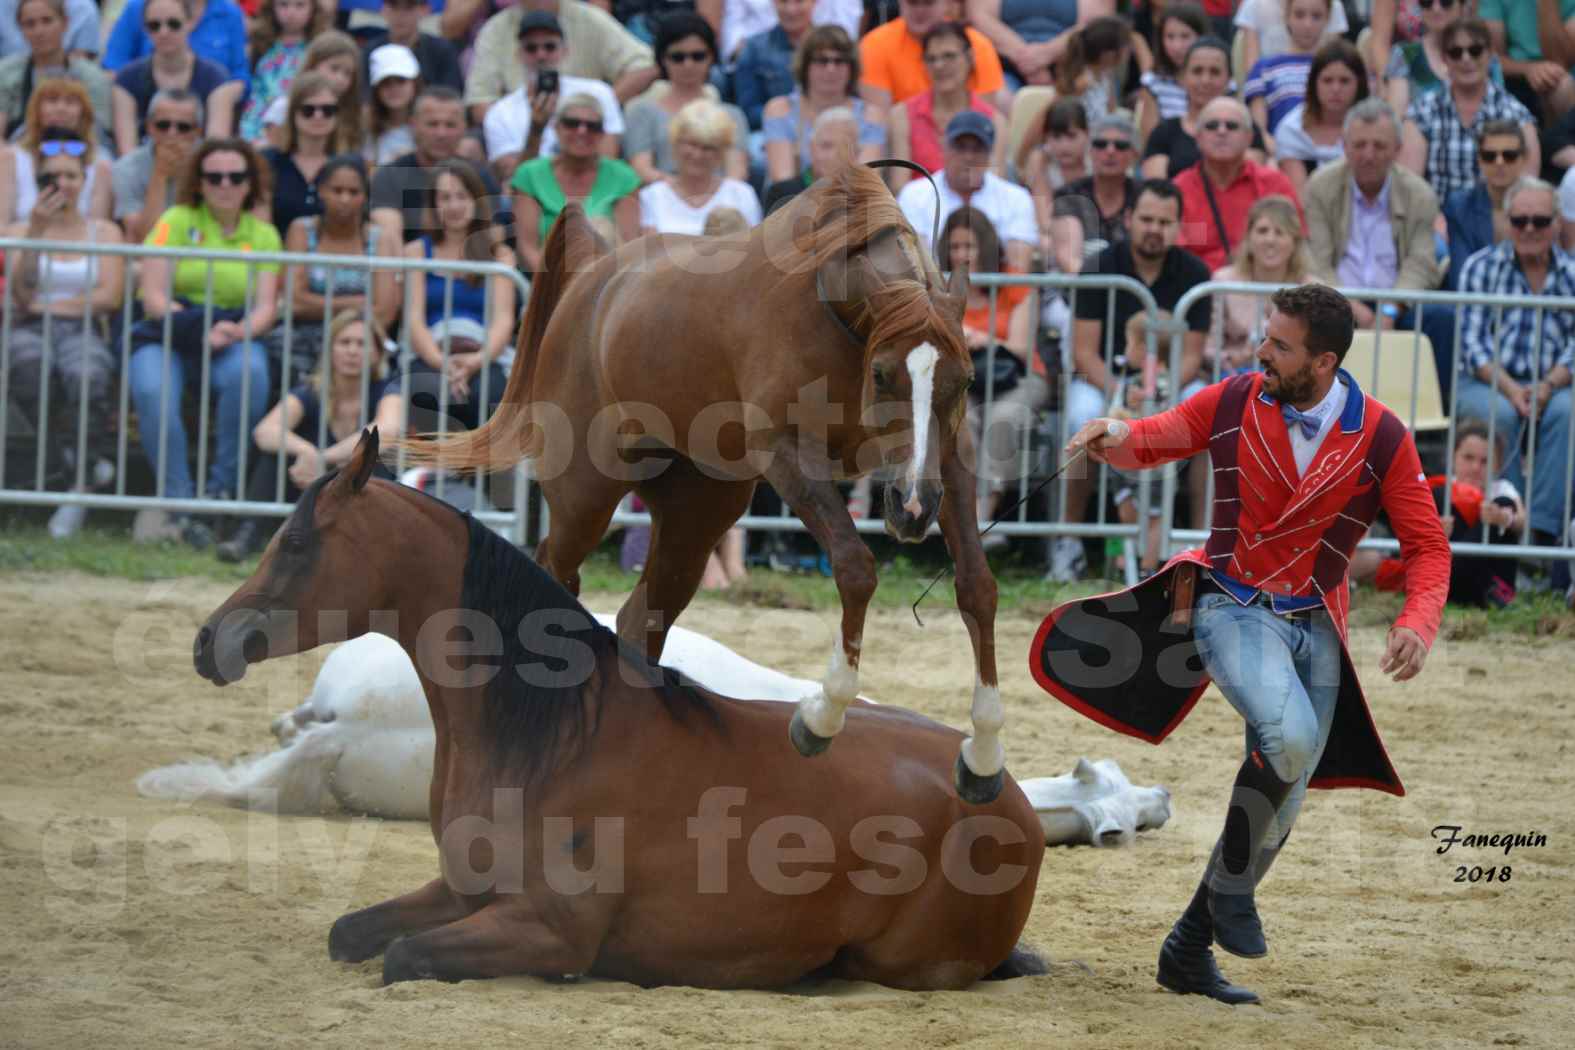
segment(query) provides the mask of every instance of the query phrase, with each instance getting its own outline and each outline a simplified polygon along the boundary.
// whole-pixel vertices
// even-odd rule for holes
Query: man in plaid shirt
[[[1489,79],[1488,73],[1492,59],[1491,40],[1487,25],[1476,17],[1460,18],[1444,30],[1443,50],[1449,75],[1448,83],[1415,99],[1407,109],[1401,163],[1430,182],[1440,202],[1456,191],[1469,188],[1479,181],[1477,151],[1482,125],[1491,120],[1509,120],[1523,126],[1528,144],[1527,171],[1539,171],[1541,165],[1536,124],[1530,112],[1519,100]]]
[[[1487,420],[1508,440],[1510,451],[1504,474],[1525,492],[1521,466],[1521,445],[1525,430],[1535,423],[1535,455],[1531,493],[1531,525],[1540,542],[1553,545],[1563,533],[1571,496],[1568,462],[1572,369],[1575,358],[1575,311],[1515,307],[1465,306],[1461,323],[1461,366],[1457,417]],[[1510,240],[1476,252],[1466,262],[1460,281],[1461,292],[1525,296],[1575,297],[1575,259],[1556,246],[1556,189],[1540,179],[1524,175],[1505,192],[1505,207],[1512,229]]]

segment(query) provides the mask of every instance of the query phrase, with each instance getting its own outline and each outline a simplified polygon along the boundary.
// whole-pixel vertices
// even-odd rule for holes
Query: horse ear
[[[379,460],[379,432],[375,424],[363,431],[362,435],[344,472],[349,479],[352,493],[358,493],[362,490]]]

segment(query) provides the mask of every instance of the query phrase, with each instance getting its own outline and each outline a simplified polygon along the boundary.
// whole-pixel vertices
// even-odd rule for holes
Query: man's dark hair
[[[1307,283],[1298,286],[1282,289],[1272,294],[1269,302],[1275,310],[1303,322],[1306,327],[1306,347],[1314,356],[1333,352],[1341,365],[1353,341],[1355,326],[1354,316],[1349,299],[1329,286],[1321,283]]]
[[[1178,217],[1184,209],[1183,198],[1181,192],[1171,180],[1163,178],[1149,178],[1141,182],[1134,197],[1134,203],[1145,194],[1155,196],[1163,200],[1170,200],[1176,203]]]
[[[423,101],[434,101],[446,103],[463,105],[463,99],[460,93],[448,85],[439,85],[435,84],[423,87],[420,94],[412,101],[411,112],[415,113]]]

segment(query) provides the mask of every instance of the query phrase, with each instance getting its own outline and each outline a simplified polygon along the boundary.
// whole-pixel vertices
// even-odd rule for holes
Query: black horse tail
[[[988,981],[1008,980],[1028,976],[1043,976],[1050,972],[1048,960],[1023,942],[1019,942],[1004,961],[981,979]]]

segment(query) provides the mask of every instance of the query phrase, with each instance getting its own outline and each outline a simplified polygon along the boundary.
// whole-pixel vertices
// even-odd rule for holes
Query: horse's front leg
[[[440,877],[413,892],[340,917],[331,928],[329,936],[329,955],[332,960],[357,963],[380,954],[397,938],[427,930],[453,922],[469,913],[469,907]]]
[[[841,626],[820,692],[801,699],[790,727],[790,736],[799,752],[807,758],[825,750],[844,725],[846,709],[858,695],[858,673],[866,611],[876,586],[875,558],[858,534],[835,482],[816,479],[806,473],[796,448],[782,446],[765,472],[766,478],[807,527],[830,558],[842,606]]]
[[[964,740],[954,772],[955,785],[961,799],[982,805],[996,799],[1004,783],[1005,753],[1000,738],[1005,719],[999,689],[995,655],[994,623],[997,606],[997,586],[982,549],[976,512],[973,479],[965,464],[972,462],[971,438],[965,427],[959,430],[956,450],[942,459],[941,470],[944,492],[939,524],[955,567],[956,603],[968,630],[977,666],[971,713],[973,735]]]

